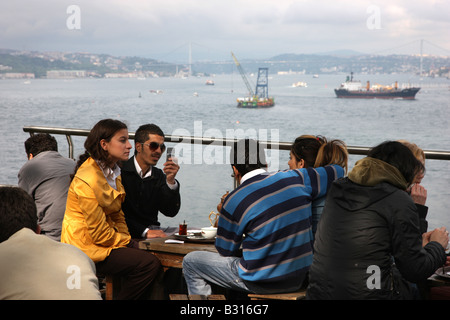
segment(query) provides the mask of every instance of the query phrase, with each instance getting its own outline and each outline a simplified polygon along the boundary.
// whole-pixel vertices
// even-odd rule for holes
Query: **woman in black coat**
[[[367,157],[357,162],[347,177],[334,182],[328,194],[324,210],[317,230],[313,261],[310,271],[310,282],[307,292],[307,299],[413,299],[414,293],[410,284],[425,280],[446,262],[445,248],[448,243],[448,232],[443,228],[424,234],[423,239],[419,227],[419,220],[416,206],[406,191],[418,173],[423,171],[423,166],[414,156],[408,148],[398,142],[384,142],[371,150]]]

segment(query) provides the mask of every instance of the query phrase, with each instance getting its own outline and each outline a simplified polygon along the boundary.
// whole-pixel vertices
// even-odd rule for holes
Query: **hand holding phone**
[[[167,150],[166,161],[168,161],[172,160],[172,159],[175,155],[175,151],[173,147],[168,147]]]
[[[163,171],[166,175],[168,183],[173,184],[175,183],[175,177],[179,169],[177,158],[175,156],[175,151],[173,147],[168,147],[167,150],[166,161],[165,166],[163,169]]]

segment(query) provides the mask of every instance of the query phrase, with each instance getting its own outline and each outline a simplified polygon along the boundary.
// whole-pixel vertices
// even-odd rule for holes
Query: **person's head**
[[[340,165],[342,167],[347,171],[348,163],[348,153],[346,145],[343,141],[335,139],[328,141],[324,136],[302,135],[295,140],[290,151],[290,159],[288,162],[290,169],[306,168],[311,167],[321,167],[332,164]]]
[[[417,175],[415,180],[414,183],[420,183],[424,177],[425,173],[425,155],[424,151],[415,144],[410,142],[406,140],[396,140],[399,142],[403,144],[409,148],[412,152],[415,157],[424,165],[424,170]]]
[[[135,154],[136,158],[140,164],[146,167],[156,165],[166,148],[164,144],[164,134],[162,130],[157,125],[153,124],[146,124],[139,127],[135,133]]]
[[[314,164],[315,168],[333,164],[341,166],[347,173],[348,165],[348,153],[346,145],[342,140],[334,139],[322,144],[317,154],[316,160]]]
[[[240,182],[240,178],[247,173],[253,170],[261,168],[267,168],[267,163],[266,161],[264,148],[256,141],[252,139],[243,139],[238,141],[234,142],[232,149],[231,147],[230,159],[231,165],[235,174],[235,176]]]
[[[24,190],[17,187],[0,187],[0,243],[4,241],[23,228],[28,228],[35,232],[39,232],[37,221],[37,211],[35,203],[31,196],[26,192]]]
[[[375,158],[383,161],[389,164],[398,169],[405,179],[410,186],[415,180],[417,174],[424,171],[424,165],[417,159],[409,148],[403,144],[397,141],[386,141],[371,149],[368,154],[368,157]]]
[[[31,159],[39,154],[39,153],[47,151],[58,151],[57,141],[54,137],[47,133],[42,133],[36,134],[30,137],[24,142],[25,150],[28,159]]]
[[[317,154],[322,144],[326,143],[326,139],[321,136],[307,135],[301,135],[295,139],[290,151],[290,159],[288,162],[290,169],[314,167],[314,162],[315,164]]]
[[[91,157],[108,167],[112,167],[119,161],[126,161],[129,156],[130,150],[132,147],[129,141],[128,130],[126,124],[118,120],[110,119],[104,119],[95,124],[88,135],[84,145],[85,149],[85,153],[80,156],[75,172],[87,158]]]

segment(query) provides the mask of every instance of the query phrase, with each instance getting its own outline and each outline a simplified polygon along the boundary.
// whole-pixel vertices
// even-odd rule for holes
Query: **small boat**
[[[296,82],[292,84],[292,87],[307,87],[307,83],[302,81],[298,81],[300,82]]]
[[[338,98],[359,98],[372,99],[376,98],[387,99],[394,99],[399,98],[411,100],[415,99],[415,96],[420,89],[421,88],[415,87],[399,88],[397,82],[392,86],[377,85],[371,86],[368,80],[366,86],[363,86],[360,81],[353,80],[353,73],[351,73],[351,76],[347,78],[346,82],[342,83],[339,88],[335,89],[335,93]]]
[[[150,93],[157,94],[161,94],[164,92],[161,90],[149,90]]]
[[[214,85],[215,84],[213,80],[207,80],[205,84],[208,85]]]

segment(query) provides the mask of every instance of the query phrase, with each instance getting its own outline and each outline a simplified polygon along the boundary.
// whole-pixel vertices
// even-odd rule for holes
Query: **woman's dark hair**
[[[297,162],[303,159],[305,163],[305,167],[321,167],[332,164],[340,165],[346,172],[348,165],[348,154],[346,144],[341,140],[336,139],[329,141],[324,136],[302,135],[296,139],[291,147],[291,152],[295,157]]]
[[[234,143],[230,153],[231,165],[235,167],[242,176],[251,171],[257,169],[262,168],[266,168],[267,166],[264,149],[256,140],[250,139],[243,139]]]
[[[305,167],[313,167],[316,161],[316,157],[319,150],[322,144],[326,143],[325,137],[319,136],[307,135],[303,135],[296,138],[290,150],[298,162],[303,159],[305,163]]]
[[[37,211],[35,203],[31,196],[25,191],[17,187],[0,187],[0,243],[4,241],[23,228],[28,228],[33,231],[37,231]]]
[[[369,151],[368,156],[374,158],[381,160],[397,168],[403,176],[408,183],[408,184],[412,184],[417,174],[425,170],[424,166],[414,155],[408,147],[401,143],[396,141],[386,141],[373,148]]]
[[[105,119],[99,121],[91,130],[84,144],[85,149],[85,153],[80,155],[72,178],[75,174],[80,166],[90,157],[102,163],[106,166],[111,166],[111,161],[108,152],[103,149],[100,144],[101,140],[109,142],[114,135],[120,130],[127,129],[127,125],[119,120],[109,119]]]

